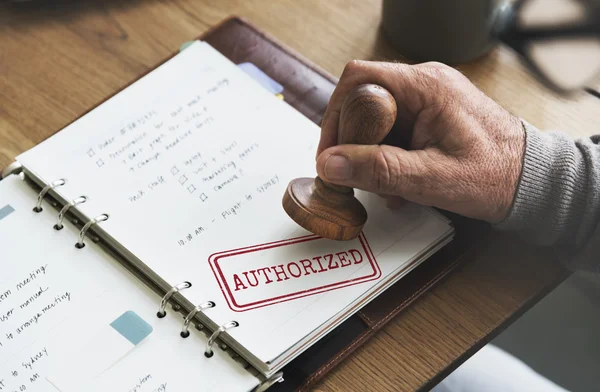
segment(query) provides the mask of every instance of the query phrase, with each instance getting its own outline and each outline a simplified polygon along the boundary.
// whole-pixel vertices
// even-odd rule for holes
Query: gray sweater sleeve
[[[507,218],[495,227],[501,230],[510,230],[518,232],[527,240],[540,245],[555,247],[564,263],[572,269],[600,272],[600,135],[578,140],[574,140],[564,134],[552,132],[542,132],[524,121],[526,136],[526,144],[522,171],[512,208]]]

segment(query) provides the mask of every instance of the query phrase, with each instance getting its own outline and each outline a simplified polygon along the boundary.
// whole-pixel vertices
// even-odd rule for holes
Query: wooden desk
[[[38,143],[98,102],[163,59],[179,46],[229,15],[237,13],[267,31],[335,75],[339,75],[347,61],[354,59],[400,59],[379,34],[380,0],[336,1],[307,0],[253,1],[224,0],[64,1],[35,1],[40,5],[0,6],[0,168],[8,165],[16,155]],[[521,255],[507,247],[503,236],[479,247],[485,261],[467,263],[400,315],[356,354],[332,372],[318,389],[324,391],[373,390],[411,390],[430,387],[507,326],[569,274],[556,264],[502,264],[501,260],[520,259]],[[460,68],[483,90],[513,112],[541,128],[563,129],[575,136],[589,135],[600,130],[600,100],[584,94],[571,102],[558,97],[541,88],[521,67],[514,55],[501,47],[488,56]]]

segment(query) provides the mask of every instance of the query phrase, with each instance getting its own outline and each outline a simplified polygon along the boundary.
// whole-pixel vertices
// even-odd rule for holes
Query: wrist
[[[584,164],[573,142],[568,136],[558,133],[543,133],[524,121],[526,132],[526,145],[521,176],[519,180],[514,200],[507,217],[495,226],[500,229],[518,231],[535,242],[547,245],[555,243],[566,232],[573,234],[577,232],[577,222],[586,209],[585,191],[586,181],[581,175],[581,168]]]
[[[490,213],[487,220],[494,225],[505,220],[513,208],[522,174],[527,145],[526,141],[527,125],[518,118],[511,116],[511,128],[506,130],[506,134],[510,135],[504,143],[501,143],[507,147],[500,150],[499,158],[496,167],[500,169],[500,180],[496,189],[495,207]]]

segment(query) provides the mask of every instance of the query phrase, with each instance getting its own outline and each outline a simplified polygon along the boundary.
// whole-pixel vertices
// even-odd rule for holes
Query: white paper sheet
[[[94,355],[68,356],[70,352],[83,346],[92,337],[97,337],[117,317],[127,311],[134,311],[154,328],[147,338],[124,355],[114,358],[114,363],[104,376],[77,386],[78,391],[89,390],[100,383],[109,391],[130,391],[141,377],[152,376],[153,385],[165,383],[174,386],[181,385],[182,380],[194,379],[195,390],[215,390],[214,385],[223,385],[225,390],[249,391],[257,384],[258,380],[220,350],[216,350],[213,358],[208,359],[202,355],[207,339],[199,333],[185,340],[179,336],[181,317],[173,312],[163,319],[155,317],[160,298],[91,242],[83,249],[75,249],[76,229],[68,222],[62,231],[53,230],[57,212],[47,205],[41,213],[32,212],[36,199],[35,191],[15,175],[0,181],[0,210],[8,206],[0,224],[0,391],[57,391],[46,379],[55,370],[68,366],[75,373],[80,369],[94,367]],[[106,354],[115,347],[107,347],[98,355],[106,365]]]
[[[334,285],[370,274],[363,268],[347,268],[261,286],[239,301],[251,303],[266,299],[270,305],[245,307],[233,306],[222,281],[235,286],[233,274],[253,273],[239,262],[225,267],[228,276],[220,280],[209,260],[212,254],[310,234],[293,222],[281,208],[281,198],[289,181],[300,176],[315,176],[314,157],[320,128],[286,103],[276,98],[206,43],[197,42],[165,64],[51,138],[18,157],[21,163],[45,181],[65,177],[69,183],[57,189],[67,200],[85,194],[91,200],[80,207],[89,217],[108,212],[110,219],[99,226],[172,285],[191,280],[193,287],[183,293],[193,304],[213,300],[217,306],[204,312],[219,325],[232,320],[238,321],[240,326],[227,332],[263,362],[275,361],[289,349],[311,335],[328,329],[327,325],[342,314],[346,317],[367,302],[355,303],[407,264],[449,230],[447,222],[428,210],[411,204],[391,213],[377,196],[358,192],[370,215],[364,233],[379,270],[376,279],[363,279],[355,284]],[[290,248],[274,258],[263,257],[249,262],[250,266],[274,268],[283,263],[305,259],[304,250]],[[332,243],[326,246],[332,253],[349,251],[345,243]],[[295,293],[286,301],[271,301]],[[330,291],[308,289],[329,286]],[[316,257],[318,249],[308,252]]]

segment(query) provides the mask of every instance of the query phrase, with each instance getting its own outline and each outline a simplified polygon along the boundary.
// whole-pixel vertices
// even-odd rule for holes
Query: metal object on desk
[[[518,53],[529,70],[544,84],[549,88],[560,93],[570,93],[586,87],[600,72],[600,2],[593,0],[519,0],[514,5],[507,7],[499,14],[493,37],[508,46]]]
[[[382,23],[382,29],[384,34],[398,51],[403,55],[414,61],[438,61],[450,64],[456,64],[466,62],[481,56],[488,52],[494,45],[491,35],[496,14],[505,0],[383,0]]]
[[[596,0],[519,0],[515,1],[485,0],[449,0],[442,2],[435,0],[383,0],[382,30],[399,52],[415,61],[439,61],[452,64],[464,63],[483,55],[497,44],[504,44],[516,52],[527,67],[545,86],[557,92],[565,94],[585,88],[600,73],[600,2]]]

